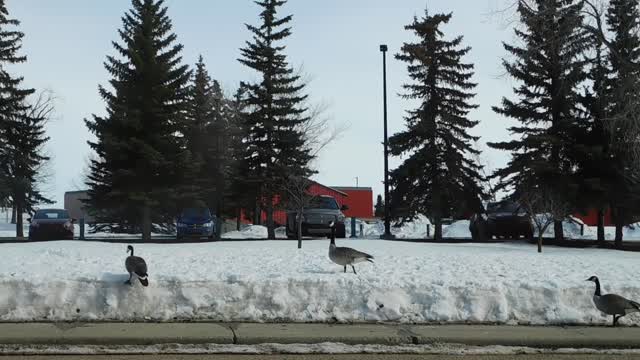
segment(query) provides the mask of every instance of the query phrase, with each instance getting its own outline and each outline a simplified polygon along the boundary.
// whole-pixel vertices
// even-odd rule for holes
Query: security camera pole
[[[379,45],[383,56],[383,94],[384,128],[384,182],[385,194],[384,209],[385,233],[380,237],[384,239],[393,239],[394,237],[390,231],[389,197],[388,152],[388,141],[387,118],[387,106],[386,71],[386,53],[388,49],[387,45]]]

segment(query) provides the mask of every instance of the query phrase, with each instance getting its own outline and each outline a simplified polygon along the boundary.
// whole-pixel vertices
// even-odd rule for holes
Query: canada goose
[[[134,249],[130,244],[127,248],[127,253],[131,252],[131,255],[127,257],[125,262],[125,266],[130,275],[130,279],[125,282],[125,284],[131,285],[131,280],[134,273],[144,287],[148,286],[149,282],[148,281],[147,266],[145,261],[142,257],[134,256]]]
[[[622,317],[630,313],[639,312],[640,310],[640,304],[615,294],[611,294],[601,295],[600,283],[598,277],[593,276],[586,280],[595,282],[596,288],[593,298],[594,303],[597,309],[606,314],[613,316],[613,326],[616,326],[618,320]]]
[[[348,264],[352,267],[354,274],[357,274],[354,266],[352,265],[361,262],[368,261],[373,263],[373,256],[356,250],[351,248],[345,247],[337,247],[335,243],[335,226],[334,222],[330,222],[331,232],[331,240],[329,250],[329,258],[336,264],[344,266],[344,271],[346,274]]]

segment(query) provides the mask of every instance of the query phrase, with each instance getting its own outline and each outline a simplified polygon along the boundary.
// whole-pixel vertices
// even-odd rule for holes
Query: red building
[[[371,188],[356,187],[332,187],[326,186],[317,182],[313,182],[308,192],[313,195],[325,195],[334,197],[339,206],[346,205],[349,209],[344,212],[345,216],[366,219],[373,218],[373,196]],[[286,210],[276,210],[274,213],[274,222],[279,226],[286,224]],[[261,215],[262,224],[266,223],[266,212],[263,211]],[[278,206],[279,200],[278,196],[274,200],[274,205]],[[250,221],[250,219],[245,219],[243,214],[243,221]]]
[[[574,214],[573,216],[581,220],[585,225],[592,226],[597,226],[598,217],[597,216],[598,213],[596,209],[592,209],[585,214]],[[607,209],[604,216],[604,226],[614,226],[611,214],[611,210]]]
[[[372,188],[368,187],[332,187],[332,188],[348,194],[344,204],[348,206],[348,210],[344,212],[346,217],[354,217],[362,219],[372,219],[374,216],[373,195]]]

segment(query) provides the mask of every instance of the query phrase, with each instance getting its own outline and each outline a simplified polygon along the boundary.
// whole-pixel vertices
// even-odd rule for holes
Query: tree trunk
[[[434,219],[435,224],[434,225],[434,235],[433,239],[436,241],[441,241],[442,239],[442,219],[440,215],[437,215]]]
[[[267,223],[268,239],[271,240],[275,240],[275,228],[273,218],[273,204],[270,202],[267,206],[267,217],[266,221]]]
[[[542,253],[543,235],[543,233],[541,232],[539,232],[537,244],[538,248],[538,253]]]
[[[564,240],[563,229],[563,224],[562,220],[554,220],[554,236],[555,240],[559,242],[563,240]]]
[[[220,242],[222,233],[224,223],[223,218],[220,216],[216,216],[215,233],[215,240]]]
[[[297,215],[296,219],[297,229],[298,249],[301,249],[302,247],[302,218],[304,211],[304,209],[302,209]]]
[[[615,220],[615,248],[620,249],[622,248],[623,236],[624,218],[622,210],[618,207],[615,211],[614,222]]]
[[[142,214],[142,240],[145,242],[150,242],[151,238],[151,210],[148,204],[144,204],[146,205],[143,205]]]
[[[597,210],[597,242],[600,247],[604,246],[605,244],[605,233],[604,222],[605,212],[602,208]]]
[[[15,207],[14,207],[16,219],[15,225],[16,223],[16,236],[20,238],[24,237],[23,228],[23,212],[22,203],[21,205],[19,200]]]
[[[261,217],[262,213],[261,208],[258,201],[256,199],[256,201],[253,218],[253,224],[256,225],[261,225]]]
[[[12,207],[11,220],[11,224],[16,224],[16,208],[14,204]]]

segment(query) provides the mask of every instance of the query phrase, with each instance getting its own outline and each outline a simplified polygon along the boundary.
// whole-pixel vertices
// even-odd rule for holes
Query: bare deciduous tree
[[[286,208],[295,213],[295,221],[298,244],[298,249],[302,249],[302,225],[305,209],[309,208],[316,198],[316,196],[309,191],[311,186],[314,182],[308,178],[302,177],[292,177],[288,177],[282,186],[282,192],[284,196],[284,204]]]
[[[519,200],[521,204],[526,210],[534,224],[538,232],[537,242],[538,248],[538,252],[542,253],[542,244],[543,236],[548,227],[556,221],[563,221],[571,210],[570,204],[565,201],[558,193],[549,187],[531,186],[523,190]]]

